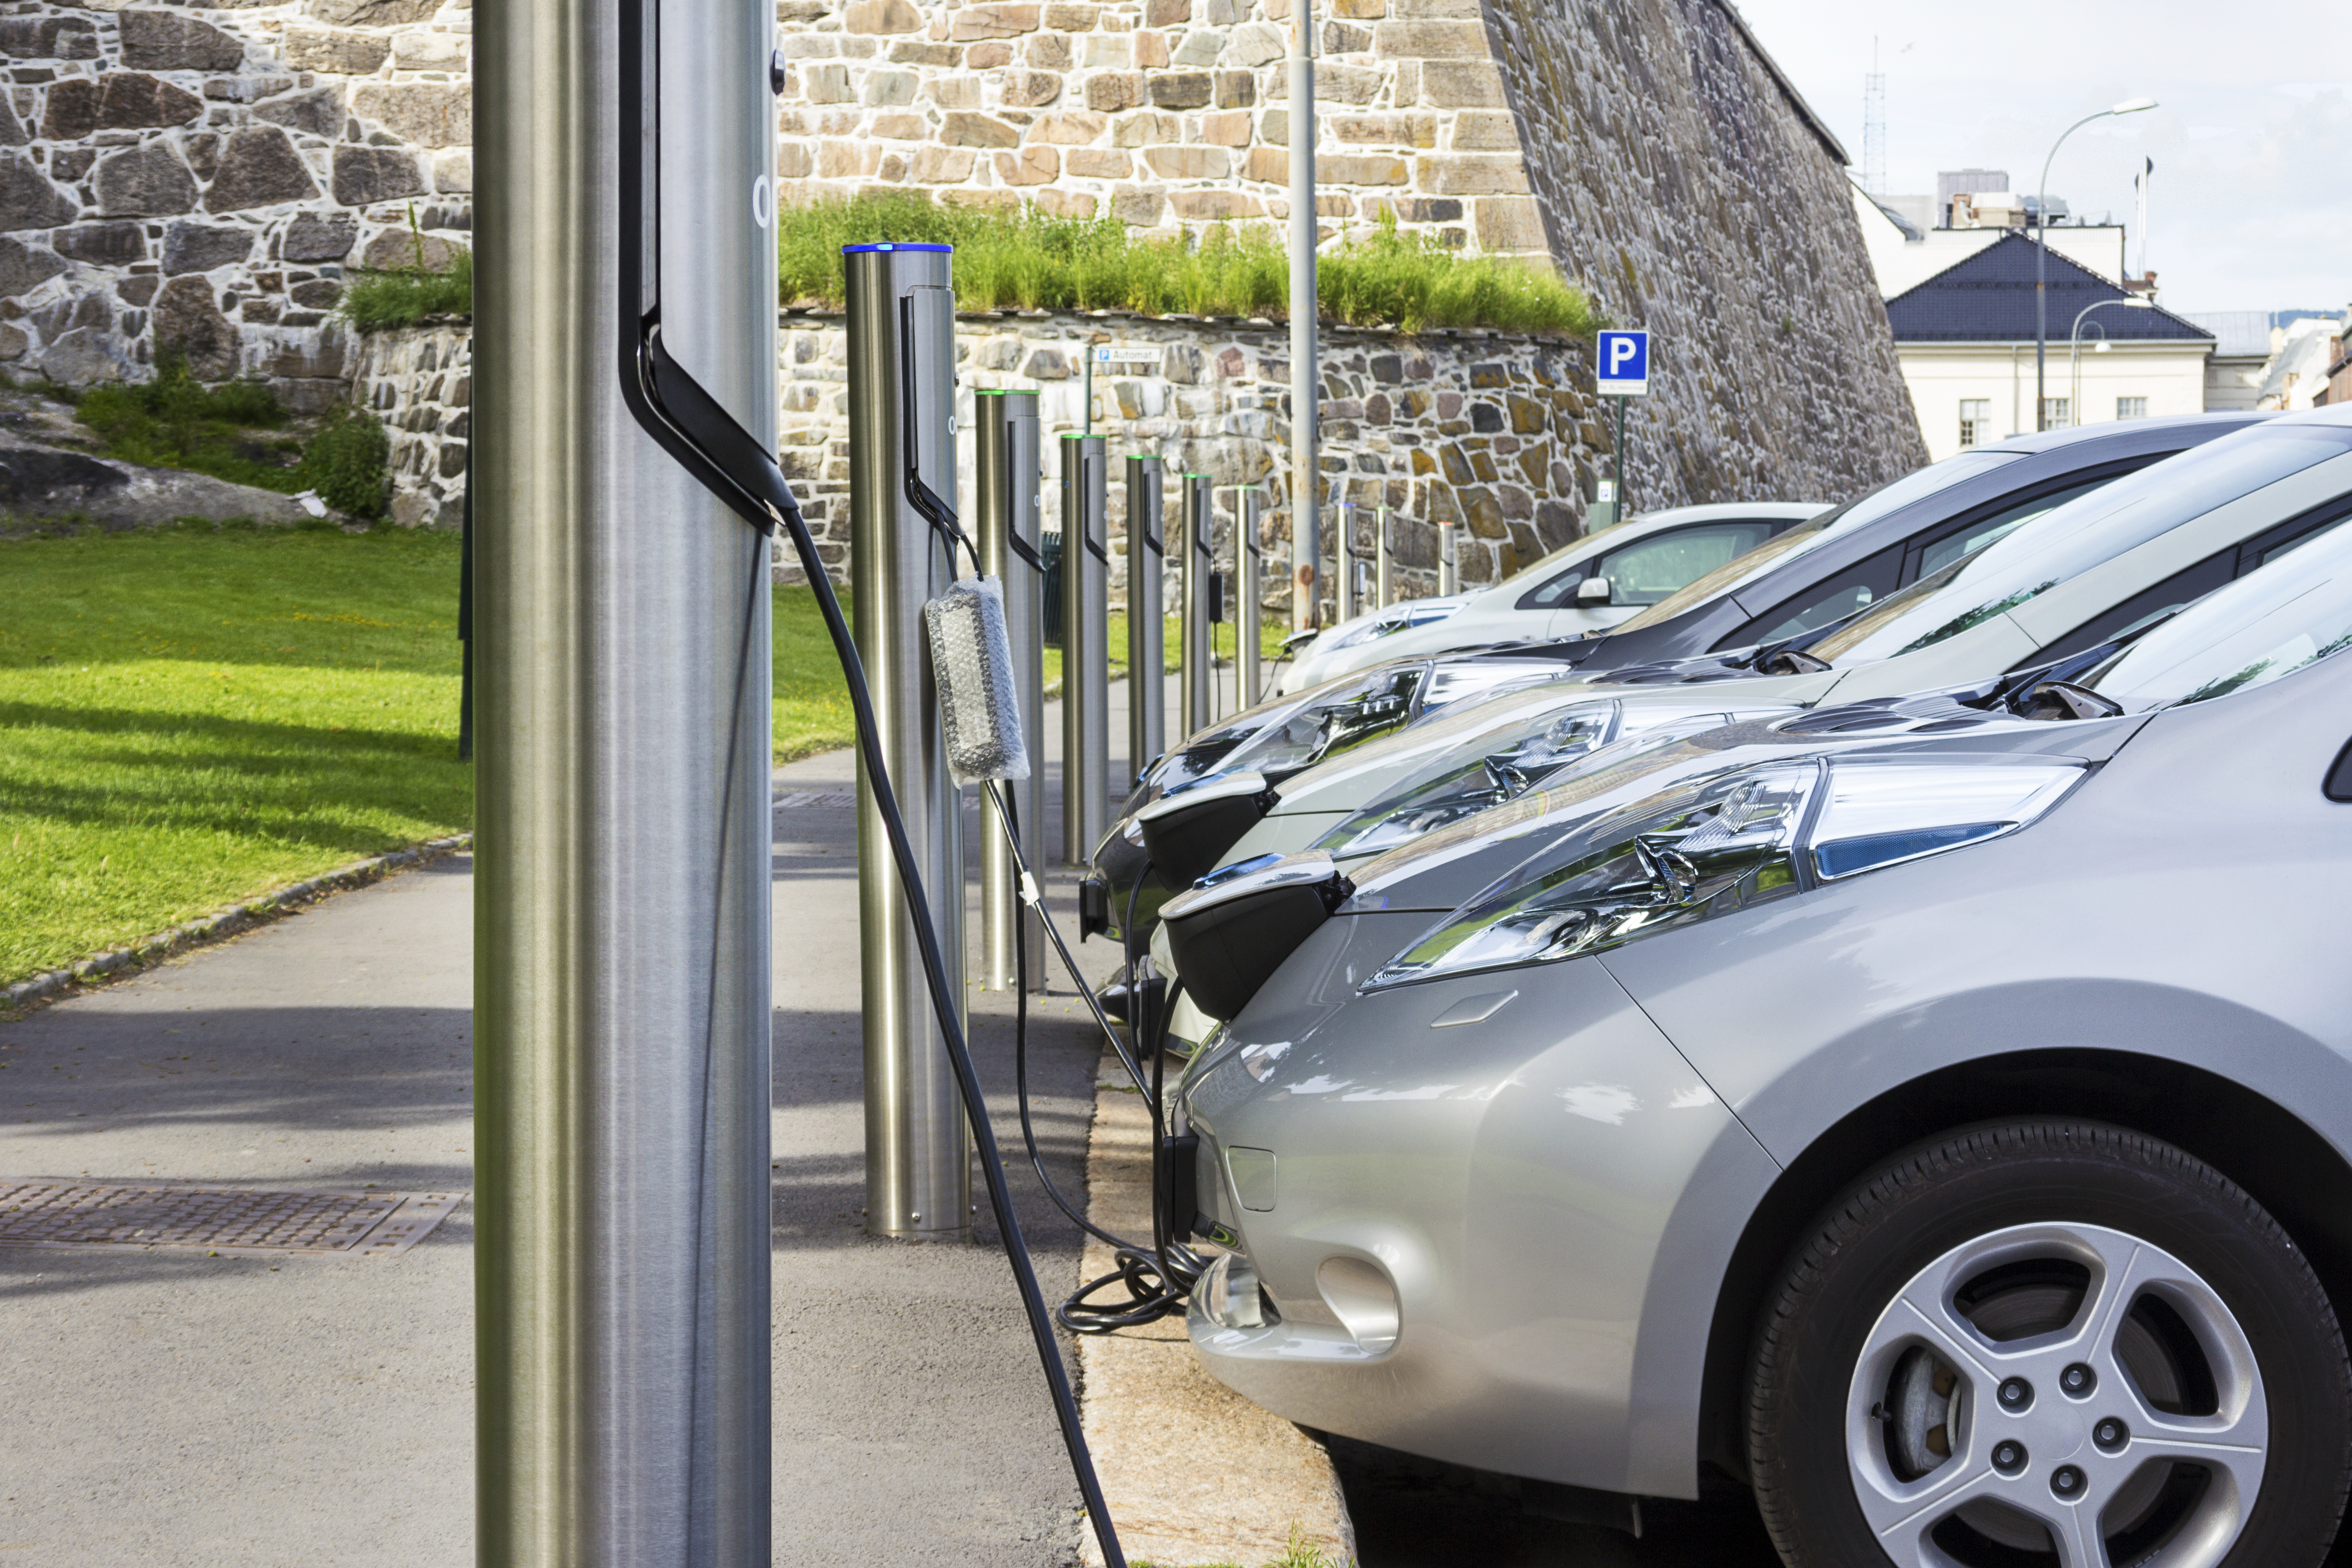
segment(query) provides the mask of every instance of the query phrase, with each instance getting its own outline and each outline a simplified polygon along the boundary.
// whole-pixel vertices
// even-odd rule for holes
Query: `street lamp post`
[[[2070,331],[2070,421],[2077,426],[2083,423],[2081,399],[2080,367],[2080,334],[2084,319],[2097,309],[2111,306],[2146,310],[2154,308],[2154,301],[2135,298],[2117,298],[2095,301],[2077,313]],[[2107,346],[2103,329],[2099,347],[2103,352]]]
[[[2069,125],[2053,144],[2042,170],[2037,209],[2033,215],[2037,238],[2036,278],[2036,430],[2046,429],[2046,392],[2045,385],[2046,323],[2047,188],[2049,169],[2060,146],[2075,131],[2099,119],[2143,111],[2158,106],[2154,99],[2139,98],[2125,100]]]

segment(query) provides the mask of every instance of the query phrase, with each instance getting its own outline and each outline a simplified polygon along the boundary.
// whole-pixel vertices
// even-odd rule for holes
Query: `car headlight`
[[[1622,705],[1611,701],[1542,714],[1526,724],[1486,737],[1479,755],[1467,761],[1449,761],[1367,805],[1326,834],[1314,846],[1338,857],[1378,853],[1517,797],[1561,768],[1588,755],[1612,738]]]
[[[1454,616],[1466,600],[1455,597],[1403,602],[1345,624],[1315,639],[1311,651],[1316,655],[1357,647],[1396,633],[1441,621]]]
[[[1417,700],[1430,668],[1425,661],[1401,666],[1389,665],[1366,673],[1363,679],[1328,689],[1267,724],[1222,759],[1219,772],[1253,770],[1276,782],[1409,721],[1418,710]]]
[[[2084,775],[2081,763],[1989,759],[1978,764],[1843,759],[1757,765],[1678,786],[1612,811],[1569,834],[1449,915],[1370,977],[1369,989],[1467,972],[1574,958],[1851,876],[2004,836],[2041,817]]]

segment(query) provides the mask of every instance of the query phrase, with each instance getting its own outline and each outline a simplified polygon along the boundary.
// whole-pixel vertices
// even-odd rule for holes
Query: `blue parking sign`
[[[1650,334],[1645,331],[1603,331],[1597,335],[1597,393],[1605,395],[1646,395]]]

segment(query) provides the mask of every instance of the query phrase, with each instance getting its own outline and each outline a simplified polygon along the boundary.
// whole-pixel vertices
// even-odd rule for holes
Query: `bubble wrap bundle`
[[[923,606],[926,631],[941,710],[950,771],[959,784],[991,779],[1025,780],[1032,772],[1022,732],[1001,583],[994,577],[963,579]]]

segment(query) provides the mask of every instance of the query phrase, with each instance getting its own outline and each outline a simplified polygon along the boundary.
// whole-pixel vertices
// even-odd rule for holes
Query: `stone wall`
[[[348,353],[351,401],[372,410],[384,424],[390,446],[389,463],[394,478],[393,521],[401,525],[456,528],[461,524],[467,457],[470,437],[470,327],[464,322],[446,322],[404,330],[356,335]]]
[[[950,202],[1013,207],[1026,200],[1057,216],[1113,215],[1132,226],[1170,229],[1286,216],[1289,136],[1286,55],[1292,0],[995,0],[921,4],[915,0],[782,0],[781,50],[792,63],[779,110],[780,173],[788,198],[893,184],[929,190]],[[1384,215],[1454,247],[1541,255],[1547,245],[1475,0],[1328,0],[1317,62],[1318,209],[1328,233],[1364,229]]]
[[[1325,334],[1323,427],[1326,552],[1340,503],[1349,503],[1356,550],[1370,560],[1376,505],[1389,506],[1402,595],[1435,593],[1439,522],[1459,523],[1458,563],[1465,588],[1496,581],[1579,535],[1608,439],[1594,416],[1588,349],[1580,342],[1478,331],[1401,334],[1331,328]],[[980,387],[1039,392],[1047,527],[1059,520],[1058,435],[1081,428],[1087,406],[1085,365],[1100,348],[1111,353],[1092,381],[1093,429],[1108,439],[1114,599],[1125,596],[1123,456],[1140,451],[1165,460],[1168,537],[1178,536],[1177,472],[1208,472],[1217,489],[1216,552],[1230,562],[1236,485],[1263,485],[1269,604],[1288,605],[1287,332],[1272,323],[1046,312],[1004,313],[958,320],[959,428],[976,428],[971,402]],[[837,313],[788,315],[782,336],[782,451],[824,559],[838,576],[845,571],[849,521],[845,330]],[[968,463],[960,510],[973,516]]]
[[[1629,434],[1635,507],[1698,500],[1843,499],[1927,461],[1854,213],[1843,153],[1722,0],[1617,0],[1565,6],[1553,0],[1486,0],[1486,24],[1554,259],[1620,323],[1654,331],[1650,397],[1635,401]]]
[[[344,267],[443,261],[470,228],[469,11],[460,0],[316,0],[198,11],[97,0],[81,8],[31,1],[0,17],[11,85],[0,94],[0,368],[35,371],[71,386],[148,375],[160,355],[182,354],[203,379],[266,375],[299,410],[313,413],[340,394],[349,373],[325,316],[340,297]]]

